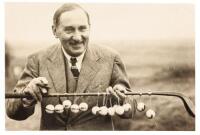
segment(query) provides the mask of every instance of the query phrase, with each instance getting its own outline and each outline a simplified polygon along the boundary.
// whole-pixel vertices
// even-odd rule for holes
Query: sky
[[[130,4],[126,3],[122,4],[101,4],[103,3],[97,4],[98,3],[88,4],[84,3],[80,5],[87,10],[89,13],[91,20],[91,24],[90,40],[94,41],[109,40],[111,41],[116,40],[132,40],[171,39],[194,39],[195,34],[194,21],[194,4]],[[55,11],[62,4],[58,3],[5,3],[5,37],[8,42],[13,45],[16,45],[20,43],[51,43],[56,41],[52,33],[51,28],[53,15]]]

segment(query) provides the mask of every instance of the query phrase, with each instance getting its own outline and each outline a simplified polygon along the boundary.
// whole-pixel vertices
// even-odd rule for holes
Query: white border
[[[117,131],[113,132],[105,132],[107,131],[99,132],[76,132],[68,131],[67,133],[64,131],[57,132],[55,131],[49,131],[51,132],[46,131],[40,132],[42,131],[33,131],[35,132],[29,131],[16,131],[18,132],[5,131],[5,109],[4,104],[5,106],[4,99],[4,93],[1,93],[1,95],[0,102],[3,109],[0,111],[0,115],[2,119],[0,123],[0,130],[2,131],[1,134],[17,134],[23,135],[32,134],[36,135],[43,134],[53,135],[58,134],[85,134],[89,135],[100,134],[116,134],[116,135],[124,133],[127,134],[133,134],[142,135],[146,134],[157,135],[163,134],[161,135],[170,135],[168,134],[177,135],[179,134],[184,135],[198,134],[200,133],[199,126],[200,128],[199,119],[199,107],[199,100],[197,100],[200,94],[199,79],[199,68],[200,64],[198,58],[199,58],[200,46],[199,47],[200,42],[199,40],[200,36],[199,31],[200,33],[200,29],[199,25],[195,25],[196,34],[196,45],[195,49],[196,77],[196,82],[195,90],[196,90],[195,94],[196,114],[196,131],[186,131],[188,132],[182,131],[175,131],[177,132],[170,131],[166,132],[154,131],[135,131],[121,132]],[[1,63],[0,70],[1,75],[0,78],[0,85],[1,91],[5,92],[4,91],[5,87],[5,80],[4,76],[5,72],[4,55],[5,54],[4,47],[4,39],[5,41],[4,34],[4,25],[5,27],[4,20],[4,3],[7,2],[66,2],[66,0],[33,0],[4,0],[0,2],[0,15],[1,19],[0,26],[0,42],[1,40],[0,47],[0,59]],[[196,18],[195,20],[196,24],[200,24],[199,17],[200,8],[198,0],[146,0],[67,0],[67,2],[96,3],[192,3],[196,5],[195,12]]]
[[[58,2],[56,3],[61,2],[59,3],[64,2],[74,2],[89,3],[195,3],[195,0],[3,0],[6,2]]]
[[[4,106],[1,108],[3,108],[1,112],[0,110],[0,115],[3,119],[1,120],[3,123],[0,122],[0,125],[1,131],[5,129],[5,110],[4,112],[5,106],[4,108],[5,104],[4,96],[5,84],[5,61],[4,63],[5,57],[4,58],[5,54],[4,56],[5,52],[5,47],[4,49],[5,45],[4,47],[5,43],[4,32],[5,31],[4,28],[5,24],[4,26],[4,6],[1,2],[0,7],[0,17],[2,21],[0,23],[0,66],[1,64],[0,69],[0,85],[1,91],[4,93],[0,93],[1,96],[0,99],[1,106]],[[3,124],[4,122],[4,126]]]
[[[199,73],[200,65],[200,61],[198,59],[200,56],[199,51],[200,53],[200,24],[199,26],[200,22],[200,2],[198,1],[196,1],[195,6],[195,103],[196,103],[195,107],[196,115],[196,121],[195,126],[196,124],[196,130],[199,134],[200,132],[200,128],[199,130],[200,125],[200,121],[199,123],[200,118],[199,113],[200,108],[199,104],[200,106],[200,101],[196,99],[199,99],[200,91],[199,92],[200,87],[199,83],[200,79],[199,76],[200,78],[200,71]]]

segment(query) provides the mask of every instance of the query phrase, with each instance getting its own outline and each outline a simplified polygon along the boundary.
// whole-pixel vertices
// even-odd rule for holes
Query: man
[[[18,120],[24,120],[34,113],[35,104],[39,101],[41,104],[42,111],[41,122],[41,130],[112,130],[112,122],[110,116],[93,116],[90,109],[97,104],[97,97],[56,97],[42,98],[43,92],[54,93],[56,92],[61,93],[75,93],[98,92],[109,92],[121,102],[124,102],[126,89],[130,87],[125,70],[125,68],[118,54],[110,49],[88,44],[89,40],[90,22],[88,13],[77,4],[63,4],[55,13],[53,19],[53,27],[52,25],[53,35],[60,40],[60,44],[54,45],[46,50],[41,51],[28,57],[27,63],[20,79],[15,87],[14,92],[19,93],[23,92],[32,96],[32,98],[26,99],[27,98],[19,99],[9,99],[7,102],[7,114],[10,118]],[[49,114],[45,112],[45,107],[49,104],[55,105],[60,104],[67,99],[71,100],[74,103],[78,104],[85,101],[89,107],[88,111],[75,114],[67,110],[61,114]],[[105,102],[105,97],[98,97],[98,101],[100,106]],[[130,112],[121,117],[130,117]],[[115,101],[112,97],[112,102],[116,102]]]

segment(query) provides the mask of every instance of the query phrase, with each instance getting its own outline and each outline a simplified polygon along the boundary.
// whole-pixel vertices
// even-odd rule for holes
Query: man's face
[[[65,12],[61,14],[58,26],[53,26],[53,30],[54,34],[60,41],[66,52],[70,55],[75,57],[80,55],[84,52],[88,45],[90,27],[88,23],[88,19],[86,15],[83,11],[79,9],[75,9],[75,10]]]

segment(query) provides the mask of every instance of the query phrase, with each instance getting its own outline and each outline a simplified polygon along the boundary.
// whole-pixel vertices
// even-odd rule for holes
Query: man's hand
[[[47,87],[48,82],[46,78],[44,77],[37,77],[39,78],[35,78],[31,80],[27,86],[23,91],[25,94],[28,94],[32,96],[32,98],[30,99],[24,98],[23,97],[22,102],[25,108],[26,107],[32,106],[32,105],[37,103],[37,101],[42,101],[42,94],[46,94],[47,92],[47,88],[44,87]]]
[[[124,101],[126,97],[125,93],[127,92],[126,87],[124,85],[120,84],[116,84],[112,89],[112,87],[108,87],[106,90],[106,91],[119,100]]]

